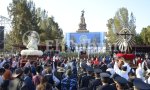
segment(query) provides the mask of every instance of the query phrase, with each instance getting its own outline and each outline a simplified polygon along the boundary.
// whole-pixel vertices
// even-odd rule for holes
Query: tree
[[[113,25],[114,21],[112,18],[108,20],[108,25],[107,23],[108,30],[107,39],[108,37],[108,42],[112,44],[115,43],[116,39],[116,32],[114,28],[114,23]]]
[[[145,27],[147,28],[143,28],[140,34],[141,37],[144,44],[149,45],[150,43],[150,26]]]
[[[45,40],[53,40],[57,39],[62,40],[63,38],[63,32],[61,28],[59,28],[59,26],[57,22],[55,22],[53,17],[48,17],[48,18],[41,20],[41,22],[40,26],[39,26],[42,32],[41,37],[41,38],[44,44],[45,42]]]
[[[143,44],[143,40],[140,34],[136,34],[135,39],[136,45],[142,45]]]
[[[36,19],[35,10],[35,6],[33,2],[32,1],[22,0],[12,0],[12,3],[9,4],[8,9],[9,15],[11,19],[12,17],[12,31],[10,33],[10,38],[12,42],[12,43],[17,44],[22,44],[22,37],[25,32],[31,30],[29,31],[33,30],[37,30],[38,31],[37,23],[38,23]]]
[[[115,43],[116,43],[116,39],[117,39],[116,33],[117,33],[124,28],[129,28],[130,31],[135,35],[136,34],[135,27],[136,29],[135,22],[135,18],[132,12],[129,19],[129,17],[128,10],[125,8],[120,8],[116,13],[114,17],[109,19],[107,24],[106,24],[108,28],[108,34],[107,35],[108,39],[108,43],[112,44],[111,45]]]
[[[61,28],[59,27],[58,23],[54,21],[54,17],[48,17],[48,12],[45,10],[41,10],[41,8],[35,8],[35,4],[31,1],[25,0],[12,0],[12,4],[11,2],[8,7],[8,11],[9,15],[12,20],[12,30],[8,35],[8,39],[11,45],[18,44],[22,44],[22,36],[23,36],[25,32],[30,31],[37,31],[39,33],[42,45],[43,44],[45,44],[45,40],[51,40],[58,39],[62,40],[63,38],[63,32]]]

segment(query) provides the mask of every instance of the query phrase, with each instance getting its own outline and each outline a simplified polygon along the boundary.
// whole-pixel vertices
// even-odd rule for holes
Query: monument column
[[[81,32],[89,32],[86,28],[86,24],[84,15],[85,11],[84,10],[80,11],[82,12],[81,15],[80,19],[79,28],[76,32],[80,33]]]

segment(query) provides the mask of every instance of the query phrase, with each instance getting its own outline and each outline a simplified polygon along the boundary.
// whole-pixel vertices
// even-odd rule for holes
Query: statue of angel
[[[36,33],[32,32],[31,35],[28,36],[28,41],[27,48],[30,50],[38,50],[38,40],[36,36]]]

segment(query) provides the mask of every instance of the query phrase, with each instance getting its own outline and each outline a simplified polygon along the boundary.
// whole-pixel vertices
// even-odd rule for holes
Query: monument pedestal
[[[77,30],[76,32],[78,33],[82,33],[89,32],[88,30]]]

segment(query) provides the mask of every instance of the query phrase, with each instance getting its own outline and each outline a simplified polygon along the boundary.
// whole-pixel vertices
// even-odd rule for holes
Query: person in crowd
[[[145,83],[146,83],[150,84],[150,70],[149,68],[146,72],[146,74]]]
[[[28,60],[25,65],[24,67],[30,67],[31,65],[30,60]]]
[[[139,65],[139,63],[142,63],[141,57],[138,57],[137,60],[137,65]]]
[[[125,71],[126,75],[130,72],[131,68],[128,63],[126,63],[124,58],[122,57],[118,57],[117,61],[115,61],[114,67],[114,71],[119,75],[123,77],[128,79],[128,77],[124,77],[123,74],[124,76],[124,70],[122,70],[122,67],[126,68]]]
[[[25,67],[24,70],[24,75],[23,79],[25,83],[27,90],[35,90],[35,87],[32,81],[31,74],[31,69],[29,67]]]
[[[56,87],[60,82],[60,81],[52,72],[52,68],[51,67],[47,67],[45,76],[50,84],[52,84],[55,89],[55,85]]]
[[[14,70],[18,67],[18,63],[15,57],[12,62],[11,68],[13,73],[13,71],[16,71]]]
[[[110,66],[109,68],[109,64],[107,67],[108,67],[106,71],[107,72],[111,73],[110,74],[110,78],[112,78],[115,73],[114,69]]]
[[[87,59],[87,63],[85,63],[89,66],[92,66],[92,61],[89,59]]]
[[[127,80],[129,79],[127,70],[127,66],[124,66],[124,64],[121,68],[121,73],[119,74]]]
[[[7,88],[11,79],[12,79],[12,72],[11,72],[9,63],[8,62],[3,65],[5,70],[5,72],[3,74],[3,84],[2,82],[1,86],[3,89],[4,90],[8,90],[8,88]]]
[[[95,78],[93,76],[93,71],[94,71],[92,67],[88,66],[87,68],[86,66],[86,70],[87,74],[83,76],[82,75],[80,86],[79,84],[80,88],[84,88],[88,87],[89,83],[90,80]]]
[[[47,77],[43,76],[40,78],[40,84],[37,85],[36,90],[53,90],[52,85],[49,83],[48,82]]]
[[[5,71],[5,69],[4,68],[0,68],[0,88],[3,82],[3,74]]]
[[[128,81],[124,78],[120,76],[118,76],[114,78],[114,81],[116,85],[116,89],[119,90],[128,90],[129,88]]]
[[[133,89],[136,90],[150,90],[150,84],[145,83],[142,79],[138,78],[134,78],[133,81]]]
[[[13,78],[10,82],[8,88],[8,90],[27,90],[28,89],[25,84],[22,78],[23,74],[23,70],[21,68],[17,68],[15,71],[15,72],[12,76]]]
[[[106,60],[107,59],[103,58],[101,64],[100,65],[100,69],[103,71],[101,72],[106,72],[107,67]]]
[[[129,72],[128,75],[129,76],[128,83],[130,89],[132,90],[133,88],[133,79],[137,77],[136,76],[135,72]]]
[[[136,77],[142,79],[144,82],[145,80],[144,73],[144,69],[142,68],[141,63],[139,63],[137,68],[136,71]]]
[[[150,69],[150,60],[148,59],[144,60],[143,60],[142,64],[142,68],[146,71],[146,70]]]
[[[110,76],[109,84],[114,84],[113,77],[113,76],[115,73],[114,69],[113,68],[109,68],[106,70],[106,74],[107,72]]]
[[[87,64],[86,63],[82,63],[80,69],[78,70],[78,85],[80,86],[81,85],[81,79],[82,79],[82,77],[86,76],[87,75],[86,68],[87,68]],[[79,71],[80,70],[80,71]]]
[[[46,73],[48,65],[46,64],[45,64],[42,71],[42,72],[43,77]]]
[[[102,73],[100,74],[101,78],[102,86],[100,86],[96,89],[99,90],[116,90],[115,87],[109,84],[110,76],[108,73]]]
[[[72,73],[73,74],[71,70],[72,69],[68,69],[66,72],[66,76],[63,80],[62,78],[61,85],[61,90],[77,90],[77,78],[72,77]]]
[[[31,72],[32,76],[36,75],[36,62],[34,62],[32,61],[30,66],[31,70]]]
[[[103,85],[102,84],[100,76],[100,73],[102,73],[102,70],[100,69],[94,69],[94,73],[95,79],[91,79],[89,82],[89,84],[88,89],[91,90],[96,90],[96,89],[99,85]]]
[[[71,66],[71,71],[72,69],[73,76],[77,78],[77,67],[76,60],[77,59],[73,58]]]
[[[116,59],[112,58],[111,61],[107,66],[108,68],[108,66],[114,68],[115,60]]]
[[[56,76],[60,81],[61,82],[64,77],[65,77],[64,72],[65,74],[65,70],[62,66],[61,68],[57,69],[57,75]],[[61,90],[61,84],[60,82],[57,87],[59,90]]]
[[[6,59],[5,58],[1,58],[0,68],[3,68],[3,66],[6,62]]]
[[[99,66],[100,64],[99,60],[100,59],[96,58],[93,63],[95,65]]]
[[[36,85],[40,84],[40,80],[42,76],[41,71],[42,73],[42,66],[37,66],[36,69],[36,75],[34,75],[32,79],[35,86],[38,86]]]

